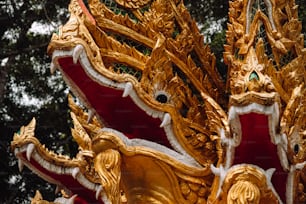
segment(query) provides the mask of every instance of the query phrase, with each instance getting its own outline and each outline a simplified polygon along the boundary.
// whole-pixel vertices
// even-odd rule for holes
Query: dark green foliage
[[[225,34],[225,30],[221,30],[220,32],[217,32],[212,35],[212,39],[210,44],[212,52],[215,54],[216,58],[216,65],[223,79],[226,79],[227,69],[224,63],[223,62],[223,56],[224,46],[223,46],[226,42]]]
[[[0,203],[29,203],[29,199],[35,195],[35,190],[40,189],[46,199],[54,200],[54,187],[44,181],[25,168],[21,174],[18,172],[17,161],[10,149],[10,143],[13,137],[14,132],[18,131],[22,125],[26,125],[35,116],[37,120],[37,124],[36,135],[42,143],[47,144],[48,148],[61,153],[68,152],[75,153],[76,146],[71,139],[69,132],[70,131],[68,107],[66,94],[68,90],[65,84],[58,73],[53,76],[50,75],[49,67],[51,59],[46,53],[47,46],[51,38],[51,34],[59,25],[67,20],[68,11],[67,10],[69,1],[53,0],[38,1],[34,0],[25,1],[17,0],[0,1],[0,33],[1,37],[0,46],[0,149]],[[52,25],[52,26],[40,28],[38,33],[30,30],[34,21],[44,25]]]
[[[204,27],[209,27],[210,23],[222,19],[227,19],[228,7],[228,1],[220,0],[185,0],[184,2],[192,15],[198,23],[204,25]],[[221,25],[225,30],[226,26],[226,21],[222,21]]]
[[[227,69],[223,61],[223,54],[224,48],[223,46],[226,41],[225,36],[225,32],[227,24],[228,5],[228,1],[220,0],[195,0],[197,1],[191,0],[186,0],[184,1],[192,16],[197,22],[203,33],[207,43],[209,43],[212,51],[216,57],[216,65],[218,69],[224,80],[226,77]],[[212,25],[214,25],[215,29],[211,29]]]
[[[302,22],[302,32],[305,36],[306,32],[306,9],[305,0],[296,0],[296,4],[299,5],[299,18]],[[304,35],[304,41],[305,43],[304,44],[306,48],[306,40]]]

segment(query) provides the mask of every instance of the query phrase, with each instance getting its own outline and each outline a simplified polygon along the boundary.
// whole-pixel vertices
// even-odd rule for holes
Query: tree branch
[[[30,51],[39,49],[45,47],[49,44],[49,42],[45,42],[45,43],[37,45],[31,46],[17,50],[3,51],[5,52],[0,54],[0,59],[5,59],[3,58],[11,57],[21,54],[25,52],[29,52]]]

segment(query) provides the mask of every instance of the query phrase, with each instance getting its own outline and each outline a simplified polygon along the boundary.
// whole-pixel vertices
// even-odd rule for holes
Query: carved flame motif
[[[215,66],[215,58],[181,0],[115,0],[109,1],[91,0],[85,5],[82,0],[72,0],[69,6],[70,18],[52,38],[47,51],[52,55],[51,71],[60,70],[67,84],[88,110],[87,114],[69,99],[74,127],[71,132],[79,147],[79,154],[73,159],[52,153],[42,146],[34,136],[35,119],[14,136],[12,146],[20,162],[20,170],[25,165],[49,182],[54,183],[64,190],[62,198],[58,198],[56,202],[97,203],[281,203],[304,203],[306,199],[305,177],[306,121],[305,53],[301,24],[297,19],[297,7],[293,0],[285,1],[261,0],[230,0],[229,20],[224,56],[224,60],[229,69],[227,83],[223,82]],[[41,195],[37,194],[32,202],[43,202]]]
[[[305,72],[304,63],[302,59],[305,54],[303,49],[304,45],[303,35],[301,33],[301,24],[298,20],[297,8],[293,1],[281,1],[273,2],[269,0],[263,1],[234,1],[230,2],[230,11],[229,16],[230,22],[227,33],[227,45],[225,45],[225,61],[228,65],[233,79],[229,81],[231,91],[238,94],[244,92],[247,86],[242,90],[238,91],[234,82],[238,80],[245,81],[244,85],[250,81],[257,81],[261,84],[273,82],[274,87],[284,101],[288,102],[291,93],[293,89],[304,81],[304,74]],[[245,60],[249,58],[254,49],[256,49],[256,55],[259,66],[250,67]],[[256,92],[271,92],[273,87],[266,87],[269,89],[262,89]],[[243,67],[248,66],[247,70]]]

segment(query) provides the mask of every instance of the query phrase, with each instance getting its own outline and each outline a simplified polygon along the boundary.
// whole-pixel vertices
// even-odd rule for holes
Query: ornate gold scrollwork
[[[227,196],[227,204],[243,204],[248,203],[259,204],[260,198],[260,191],[257,186],[252,183],[248,181],[237,181],[230,189]]]
[[[83,48],[95,77],[92,81],[97,82],[100,76],[112,82],[107,88],[118,82],[120,91],[125,83],[133,92],[138,103],[166,116],[170,143],[177,143],[180,149],[163,151],[165,147],[154,148],[145,143],[126,138],[118,132],[105,128],[98,120],[85,113],[70,100],[74,127],[71,131],[73,137],[79,146],[79,152],[76,159],[70,159],[47,150],[34,138],[35,120],[15,134],[12,144],[13,149],[31,143],[30,151],[34,146],[42,157],[60,166],[71,167],[78,167],[87,179],[103,187],[102,197],[105,196],[112,203],[139,202],[166,203],[278,203],[279,199],[268,183],[267,173],[260,169],[249,164],[223,168],[228,153],[225,149],[235,135],[231,131],[228,117],[231,107],[243,108],[251,104],[261,105],[262,109],[276,104],[281,118],[275,122],[275,132],[280,141],[285,163],[289,166],[289,182],[293,189],[290,195],[293,202],[306,202],[306,124],[306,93],[305,80],[306,54],[300,23],[297,19],[297,8],[293,0],[283,1],[266,0],[262,1],[248,0],[230,0],[229,21],[224,56],[224,60],[229,69],[226,88],[215,66],[216,60],[208,46],[203,44],[203,37],[181,0],[113,0],[120,8],[117,13],[98,0],[88,0],[88,8],[79,0],[72,0],[69,6],[70,19],[52,38],[47,51],[51,54],[57,50],[69,55],[79,44]],[[224,175],[214,175],[210,168],[214,165],[223,170]],[[32,202],[43,203],[41,195],[37,194]],[[226,95],[226,89],[231,95],[229,101]],[[84,63],[77,64],[84,68]],[[190,158],[195,159],[189,163]]]
[[[108,149],[104,151],[99,153],[98,153],[94,159],[94,162],[95,170],[98,174],[100,178],[100,181],[105,192],[108,198],[111,202],[112,203],[117,204],[121,203],[121,191],[120,189],[121,171],[120,167],[121,163],[121,157],[119,152],[113,149]]]

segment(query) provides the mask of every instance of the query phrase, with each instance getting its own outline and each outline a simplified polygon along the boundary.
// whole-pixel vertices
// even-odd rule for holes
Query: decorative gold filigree
[[[101,131],[93,140],[93,147],[95,152],[99,153],[109,149],[120,152],[120,157],[123,162],[120,167],[121,173],[128,176],[121,176],[120,182],[121,184],[119,189],[123,189],[124,192],[128,201],[139,202],[143,202],[153,200],[158,203],[170,202],[175,203],[188,203],[190,199],[195,199],[202,202],[207,198],[208,193],[206,187],[210,186],[213,178],[213,176],[210,172],[209,168],[199,169],[193,167],[189,167],[163,153],[141,146],[131,146],[127,145],[114,133],[106,131]],[[186,182],[193,189],[194,193],[188,197],[189,194],[181,188],[183,182]],[[96,161],[94,165],[104,165],[105,163]],[[99,170],[103,176],[104,175],[103,170]],[[160,194],[167,195],[162,197]],[[150,179],[155,179],[154,182]]]
[[[88,21],[95,24],[95,20],[89,15],[87,10],[84,4],[79,3],[83,1],[72,1],[69,5],[70,17],[68,21],[65,25],[60,27],[58,33],[54,33],[52,36],[51,41],[48,47],[48,53],[51,54],[55,49],[55,48],[63,50],[69,50],[78,44],[82,44],[85,49],[87,54],[91,60],[91,63],[98,67],[104,67],[102,59],[98,48],[85,25],[84,26],[84,21]]]
[[[147,63],[148,59],[145,55],[150,54],[155,45],[160,32],[167,40],[166,52],[176,66],[180,67],[186,75],[194,81],[196,88],[204,92],[208,92],[211,96],[224,104],[225,103],[224,96],[215,91],[216,85],[220,90],[224,90],[224,86],[221,78],[216,71],[215,64],[215,58],[210,52],[209,48],[203,44],[203,36],[201,36],[194,21],[192,21],[190,16],[181,1],[180,3],[161,1],[153,1],[148,10],[136,21],[127,15],[124,16],[116,14],[99,1],[90,1],[91,12],[95,19],[97,24],[88,25],[88,28],[94,37],[96,43],[101,49],[101,54],[105,65],[110,69],[114,69],[112,64],[122,63],[139,70],[143,70],[143,63]],[[128,45],[131,41],[146,47],[146,52],[142,53],[136,50],[134,46]],[[197,67],[193,61],[191,54],[193,51],[197,56],[195,60],[201,63],[201,67]],[[116,80],[120,76],[111,76]],[[183,31],[178,31],[180,27]],[[190,24],[185,22],[192,22]],[[209,77],[205,76],[207,73]]]
[[[295,175],[293,181],[294,189],[300,189],[296,187],[302,183],[301,177],[295,176],[300,173],[300,168],[303,167],[305,160],[305,108],[305,59],[304,38],[301,32],[301,24],[298,20],[297,7],[293,1],[268,1],[237,0],[230,3],[228,31],[227,32],[227,43],[225,46],[224,59],[229,68],[229,73],[228,88],[232,94],[229,102],[230,106],[243,107],[252,103],[267,106],[278,105],[281,118],[278,133],[286,137],[282,145],[285,150],[281,159],[285,163],[288,159],[291,173]],[[303,190],[298,190],[294,191],[292,197],[293,202],[299,199],[299,193],[303,194]]]
[[[137,9],[144,6],[148,4],[151,0],[132,0],[134,1],[128,0],[116,0],[116,1],[118,4],[127,8],[130,8]]]
[[[31,143],[35,145],[36,151],[38,151],[43,157],[45,159],[48,161],[51,161],[59,165],[61,165],[65,164],[65,166],[69,166],[82,165],[85,163],[82,161],[77,159],[73,159],[71,160],[69,156],[65,155],[57,154],[54,152],[49,150],[44,146],[46,145],[41,145],[35,136],[35,131],[36,121],[34,117],[27,126],[22,126],[20,130],[20,132],[15,133],[14,136],[13,140],[11,143],[11,147],[13,151],[17,148],[19,148],[23,146]]]
[[[279,109],[281,120],[276,122],[276,135],[282,135],[283,150],[288,158],[281,158],[289,162],[290,179],[287,185],[293,185],[292,195],[288,193],[294,203],[303,203],[306,199],[306,152],[306,90],[305,83],[306,51],[304,47],[304,40],[294,0],[278,1],[232,0],[230,4],[228,30],[226,34],[227,42],[225,46],[224,61],[229,67],[227,89],[215,66],[216,60],[209,47],[203,43],[203,37],[181,0],[117,0],[113,2],[118,10],[114,11],[98,0],[88,0],[89,11],[81,0],[72,0],[69,6],[70,20],[53,35],[48,50],[49,54],[59,51],[73,51],[78,44],[82,46],[95,74],[114,82],[130,83],[140,103],[171,118],[169,126],[175,138],[187,155],[196,159],[198,167],[190,166],[172,155],[183,156],[177,152],[170,154],[148,147],[137,140],[124,139],[121,133],[105,128],[98,117],[91,117],[95,110],[91,109],[86,113],[69,99],[74,127],[71,132],[80,149],[77,158],[73,159],[51,152],[41,145],[34,136],[35,119],[27,126],[21,128],[20,133],[15,133],[12,145],[13,150],[33,142],[36,151],[45,159],[63,167],[78,167],[88,180],[103,186],[107,198],[113,203],[264,203],[278,203],[279,199],[275,192],[270,188],[267,173],[254,166],[246,164],[232,167],[224,167],[226,158],[225,148],[230,146],[228,140],[235,136],[230,130],[227,112],[231,107],[245,107],[253,103],[264,107],[276,105]],[[37,194],[32,202],[43,203],[41,195]],[[215,176],[212,172],[213,166],[217,166],[220,172]],[[226,96],[226,91],[231,94],[230,99]],[[162,100],[157,99],[162,95]]]
[[[304,165],[304,168],[300,170],[298,170],[295,174],[295,180],[293,188],[294,190],[294,198],[293,202],[296,203],[305,203],[306,201],[306,168]]]
[[[56,198],[54,202],[50,202],[45,200],[43,200],[43,198],[40,192],[38,191],[40,190],[36,190],[36,192],[34,198],[31,199],[31,204],[53,204],[70,203],[74,203],[74,201],[77,196],[78,195],[70,196],[72,197],[67,196],[65,192],[63,191],[61,192],[62,196],[63,197],[57,198]]]
[[[252,8],[255,1],[234,1],[229,4],[231,8],[229,14],[230,23],[228,27],[227,36],[227,44],[225,47],[224,59],[230,70],[230,78],[229,83],[232,94],[237,94],[242,93],[250,88],[253,89],[257,87],[257,92],[266,92],[277,91],[285,102],[288,102],[289,98],[294,87],[304,81],[303,76],[305,74],[304,63],[300,58],[304,56],[303,45],[304,43],[302,39],[300,22],[296,21],[297,10],[292,1],[287,1],[283,3],[278,2],[273,4],[269,1],[255,2],[259,4],[256,8]],[[259,71],[256,64],[251,67],[247,73],[244,67],[252,65],[247,60],[255,48],[260,67]],[[259,88],[265,84],[269,84],[267,88]],[[268,9],[261,9],[261,6]],[[289,26],[293,29],[289,31]]]
[[[245,164],[243,165],[235,166],[227,172],[227,173],[222,186],[222,191],[219,193],[221,194],[219,198],[215,203],[258,203],[262,204],[267,203],[279,203],[278,197],[274,195],[274,193],[268,184],[267,179],[268,179],[263,171],[255,167],[250,165]]]
[[[41,194],[37,189],[35,195],[32,199],[31,202],[31,204],[55,204],[54,202],[50,202],[43,200],[43,198]]]
[[[224,90],[223,83],[215,67],[215,59],[208,47],[203,44],[203,38],[198,29],[182,2],[166,1],[153,1],[145,12],[136,14],[138,21],[127,15],[116,14],[99,1],[89,1],[90,12],[96,21],[83,21],[92,36],[96,44],[100,49],[100,53],[107,70],[114,72],[118,75],[109,75],[107,71],[100,74],[116,81],[131,81],[140,99],[153,108],[171,113],[177,137],[189,152],[203,164],[216,163],[221,153],[216,154],[213,152],[222,152],[221,147],[217,141],[220,128],[228,131],[225,114],[216,102],[207,98],[212,98],[225,105],[225,99],[224,94],[215,91],[217,86],[219,90]],[[135,82],[130,76],[116,68],[117,64],[125,64],[130,68],[143,72],[139,83]],[[212,107],[220,110],[215,112],[224,121],[216,126],[207,124],[205,115],[206,111],[212,111]],[[169,106],[162,106],[155,102],[156,94],[161,91],[169,95]],[[134,43],[146,47],[147,54],[135,49]],[[212,103],[209,108],[204,107],[204,103]],[[205,102],[201,98],[201,93],[205,94]],[[210,133],[206,128],[211,128],[214,133]],[[184,126],[191,126],[189,130],[185,130]],[[96,70],[101,70],[101,65],[98,69],[95,65]],[[182,110],[183,116],[177,110]],[[161,49],[158,44],[163,44]],[[197,90],[199,93],[191,93]]]
[[[207,92],[207,90],[201,88],[198,93],[193,83],[188,83],[179,68],[175,68],[175,62],[171,60],[171,58],[166,51],[166,39],[162,36],[161,36],[153,50],[151,56],[146,65],[140,84],[143,90],[150,95],[154,101],[150,101],[146,102],[155,108],[170,113],[177,139],[183,144],[188,151],[192,155],[203,165],[213,163],[215,164],[220,158],[219,152],[222,156],[222,148],[218,144],[218,135],[221,128],[224,128],[228,132],[226,117],[224,112],[219,106],[209,95],[205,94],[201,95],[200,91]],[[188,58],[189,67],[193,68],[193,74],[199,76],[200,80],[204,77],[202,72],[195,65],[191,58]],[[218,124],[213,118],[209,123],[206,115],[210,115],[213,111],[217,118],[224,121]],[[159,105],[155,105],[153,102],[157,100],[159,95],[163,95],[168,99]],[[216,111],[212,110],[214,109],[219,109]]]
[[[260,191],[257,186],[248,181],[239,181],[233,185],[230,189],[227,196],[227,203],[230,204],[241,204],[250,203],[259,204],[260,198]]]
[[[210,193],[210,188],[213,177],[212,175],[206,176],[205,178],[203,177],[197,178],[188,176],[188,175],[180,173],[176,171],[175,172],[176,176],[178,177],[179,187],[180,190],[187,203],[206,203],[207,199],[211,192]]]
[[[77,120],[86,131],[86,133],[91,134],[99,132],[102,127],[104,127],[104,125],[99,121],[94,112],[87,111],[87,112],[75,103],[72,96],[70,95],[68,95],[68,104],[71,110],[71,114],[72,112],[76,117]],[[94,136],[90,135],[88,136],[92,137]]]
[[[111,203],[117,204],[121,203],[121,193],[120,189],[121,171],[120,164],[121,166],[121,157],[119,152],[113,149],[109,149],[97,154],[97,155],[94,160],[95,171],[97,172],[99,176],[101,181],[100,181],[107,196]]]

